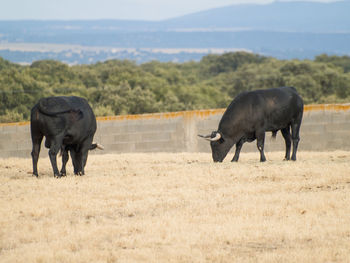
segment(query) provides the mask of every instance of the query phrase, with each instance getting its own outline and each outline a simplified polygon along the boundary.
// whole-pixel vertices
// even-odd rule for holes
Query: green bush
[[[29,66],[22,66],[12,63],[0,58],[0,122],[9,122],[29,120],[30,116],[30,110],[41,97],[64,95],[69,96],[74,95],[86,98],[92,106],[97,116],[175,111],[212,108],[225,108],[237,94],[243,91],[283,86],[294,86],[301,95],[306,103],[323,103],[350,102],[350,57],[345,56],[341,57],[322,55],[316,57],[314,61],[308,60],[279,60],[254,54],[241,52],[218,55],[207,55],[200,62],[174,63],[163,63],[154,61],[138,65],[134,62],[126,60],[111,60],[90,65],[81,65],[69,66],[61,62],[49,60],[36,61]]]

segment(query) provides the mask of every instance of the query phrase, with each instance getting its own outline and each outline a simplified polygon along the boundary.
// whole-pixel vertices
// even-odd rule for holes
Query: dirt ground
[[[0,262],[350,262],[350,152],[298,152],[298,162],[284,162],[282,152],[266,153],[267,163],[259,163],[259,153],[243,153],[238,163],[230,163],[231,154],[224,163],[213,163],[209,153],[163,153],[90,155],[86,169],[86,175],[82,177],[74,176],[69,162],[67,178],[54,179],[48,157],[43,151],[39,164],[39,178],[31,177],[31,159],[0,159]]]

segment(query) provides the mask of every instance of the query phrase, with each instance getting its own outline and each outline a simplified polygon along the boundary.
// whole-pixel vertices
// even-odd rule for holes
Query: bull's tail
[[[275,130],[277,131],[272,131],[272,137],[271,137],[274,141],[276,139],[277,133],[279,131]]]
[[[104,150],[104,147],[100,144],[95,142],[94,141],[91,145],[89,150],[93,150],[97,148],[97,149]]]

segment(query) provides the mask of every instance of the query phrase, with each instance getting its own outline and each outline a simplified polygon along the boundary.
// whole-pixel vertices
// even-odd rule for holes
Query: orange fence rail
[[[181,111],[177,112],[156,113],[146,114],[124,115],[97,117],[97,121],[125,120],[134,120],[157,119],[169,119],[181,117],[194,117],[205,118],[210,116],[224,113],[225,109],[210,109],[206,110]],[[312,105],[304,105],[304,112],[317,111],[346,111],[350,110],[350,104],[316,104]],[[26,122],[4,123],[0,123],[0,126],[19,126],[28,125],[29,123],[27,120]]]

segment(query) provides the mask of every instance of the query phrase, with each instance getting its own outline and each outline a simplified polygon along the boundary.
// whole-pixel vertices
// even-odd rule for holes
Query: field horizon
[[[212,163],[211,153],[140,153],[118,154],[90,154],[86,169],[86,176],[73,176],[71,161],[67,165],[67,177],[54,179],[46,151],[42,151],[38,167],[39,179],[31,176],[32,166],[30,158],[0,158],[0,262],[350,262],[350,151],[318,152],[298,152],[296,163],[283,161],[284,152],[266,152],[267,162],[260,164],[258,152],[241,154],[239,163],[230,163],[232,153],[221,163]]]

